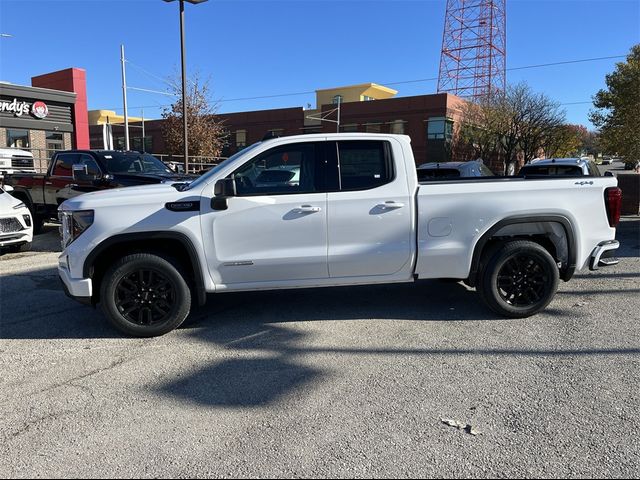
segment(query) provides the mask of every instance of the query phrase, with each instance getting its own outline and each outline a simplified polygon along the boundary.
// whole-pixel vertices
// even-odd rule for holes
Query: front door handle
[[[375,206],[382,210],[390,210],[404,207],[404,203],[397,202],[391,201],[387,201],[383,204],[379,204]]]
[[[297,212],[302,213],[311,213],[320,212],[321,208],[320,207],[316,207],[309,205],[303,205],[296,209]]]

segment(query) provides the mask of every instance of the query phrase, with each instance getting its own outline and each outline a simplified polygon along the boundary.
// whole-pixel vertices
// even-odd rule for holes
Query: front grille
[[[24,168],[33,169],[34,165],[34,161],[32,157],[25,156],[13,155],[12,158],[12,168]]]
[[[23,229],[21,223],[15,218],[2,218],[0,221],[0,233],[8,233],[17,232]]]

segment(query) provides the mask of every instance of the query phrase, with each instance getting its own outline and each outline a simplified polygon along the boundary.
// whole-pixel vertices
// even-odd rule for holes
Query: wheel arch
[[[154,253],[167,255],[179,261],[192,276],[188,281],[192,286],[199,305],[203,305],[206,301],[206,292],[203,273],[197,251],[188,236],[179,232],[161,231],[163,232],[154,232],[132,233],[116,235],[105,240],[96,246],[85,259],[83,266],[83,277],[92,279],[94,283],[94,296],[92,300],[95,305],[99,300],[100,284],[103,276],[110,264],[117,259],[131,253]]]
[[[476,243],[474,247],[468,281],[470,285],[475,286],[484,253],[496,243],[508,239],[527,239],[540,244],[555,258],[562,262],[560,269],[560,278],[564,281],[570,280],[576,269],[577,248],[575,231],[571,222],[565,215],[542,215],[538,216],[519,216],[509,217],[499,221],[487,230]]]

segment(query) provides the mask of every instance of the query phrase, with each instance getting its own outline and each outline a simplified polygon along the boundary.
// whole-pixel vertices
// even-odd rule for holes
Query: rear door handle
[[[316,207],[309,205],[303,205],[296,209],[297,212],[302,213],[311,213],[320,212],[321,208],[320,207]]]
[[[392,201],[388,201],[383,204],[378,204],[376,207],[380,208],[382,210],[389,210],[396,209],[404,207],[404,203],[396,202]]]

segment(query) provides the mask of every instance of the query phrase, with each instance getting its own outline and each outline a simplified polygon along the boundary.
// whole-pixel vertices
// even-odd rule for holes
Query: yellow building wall
[[[373,83],[362,84],[326,89],[316,90],[316,108],[320,109],[323,104],[333,104],[333,98],[337,95],[342,95],[342,103],[364,101],[366,96],[376,100],[392,98],[398,93],[396,90]]]
[[[112,124],[124,124],[124,115],[118,115],[115,111],[107,110],[92,110],[88,112],[88,121],[89,125],[101,125],[109,123]],[[141,122],[143,119],[140,117],[133,117],[129,116],[128,119],[129,122]]]

